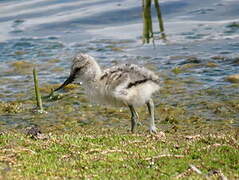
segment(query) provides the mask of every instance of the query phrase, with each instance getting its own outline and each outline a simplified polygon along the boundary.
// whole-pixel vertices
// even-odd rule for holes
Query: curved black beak
[[[71,74],[60,87],[57,88],[53,91],[57,91],[63,88],[74,81],[75,77],[75,75],[73,74]]]

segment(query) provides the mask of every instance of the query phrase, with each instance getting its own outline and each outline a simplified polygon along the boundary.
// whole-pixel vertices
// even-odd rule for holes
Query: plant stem
[[[151,0],[143,0],[143,18],[144,22],[143,35],[143,43],[148,43],[150,42],[150,38],[154,37],[153,36],[152,26],[151,9]]]
[[[158,20],[159,22],[159,26],[162,38],[162,39],[166,39],[166,36],[164,32],[163,18],[162,17],[160,6],[158,2],[158,0],[154,0],[155,7],[157,11]]]
[[[41,110],[39,111],[43,111],[43,108],[41,96],[39,89],[38,82],[38,78],[37,73],[35,68],[34,67],[33,72],[34,80],[35,92],[37,104],[37,107]]]

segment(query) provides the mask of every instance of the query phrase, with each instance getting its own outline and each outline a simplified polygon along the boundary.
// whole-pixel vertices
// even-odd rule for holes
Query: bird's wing
[[[159,84],[160,80],[158,76],[153,72],[143,67],[140,67],[136,65],[132,64],[121,64],[123,65],[114,66],[110,68],[105,70],[100,78],[100,80],[104,82],[107,89],[112,90],[120,86],[123,88],[128,89],[130,88],[146,82],[149,81],[156,83],[154,84]]]

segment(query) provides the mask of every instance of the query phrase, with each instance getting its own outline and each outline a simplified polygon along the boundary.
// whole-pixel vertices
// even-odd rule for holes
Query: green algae
[[[53,72],[61,72],[65,69],[60,67],[59,67],[55,67],[50,70]]]
[[[228,25],[226,26],[229,28],[239,28],[239,23],[238,22],[234,22]]]
[[[167,123],[174,124],[178,124],[183,118],[184,120],[185,109],[182,107],[178,107],[167,105],[162,104],[158,106],[157,105],[156,112],[160,117],[161,121],[163,122],[165,121]]]
[[[218,119],[223,120],[232,119],[236,124],[236,117],[238,114],[238,104],[236,96],[233,101],[230,98],[225,101],[225,94],[219,89],[215,89],[211,88],[199,91],[191,91],[185,87],[189,84],[200,87],[201,83],[193,79],[170,79],[165,76],[164,85],[159,92],[161,93],[155,95],[154,99],[156,106],[156,119],[158,123],[162,122],[169,125],[181,125],[196,121],[201,122],[205,122],[211,119]],[[40,90],[44,98],[44,108],[51,114],[45,117],[49,122],[59,124],[57,126],[61,123],[67,121],[71,122],[71,119],[78,119],[82,122],[99,123],[103,126],[119,126],[123,125],[127,130],[130,125],[130,114],[127,108],[112,108],[91,104],[85,95],[82,87],[74,84],[66,87],[61,93],[54,93],[53,97],[48,96],[53,89],[57,88],[60,84],[42,84]],[[20,101],[24,107],[21,111],[25,113],[25,117],[31,121],[33,115],[28,111],[35,107],[33,89],[29,89],[26,93],[24,98],[24,93],[12,95]],[[142,107],[137,110],[140,116],[140,121],[143,122],[143,129],[147,129],[147,123],[148,115],[146,107]],[[233,89],[237,88],[237,84],[233,84],[224,88],[225,89]],[[40,119],[38,123],[41,125],[45,122]],[[5,114],[11,114],[7,111],[4,111]],[[228,91],[233,95],[234,91]]]
[[[171,70],[174,74],[179,74],[184,72],[186,71],[183,71],[180,67],[176,67]]]
[[[17,61],[12,63],[11,62],[10,67],[13,69],[8,72],[12,74],[15,74],[13,73],[22,74],[30,74],[32,73],[31,70],[34,66],[35,65],[31,63],[26,61]]]
[[[60,62],[62,60],[55,58],[51,59],[50,59],[46,62],[54,64]]]
[[[213,62],[209,62],[205,65],[208,67],[214,68],[212,67],[218,67],[218,64]]]
[[[0,114],[13,113],[19,113],[23,111],[24,110],[23,105],[22,103],[18,102],[1,102],[0,100]]]
[[[239,83],[239,74],[232,74],[234,75],[230,75],[224,79],[226,79],[226,80],[232,83]]]
[[[118,47],[113,45],[109,45],[105,47],[108,48],[113,51],[119,52],[123,52],[125,48],[126,50],[126,47]]]
[[[211,57],[211,59],[219,61],[223,61],[227,59],[225,56],[218,55],[216,56]]]
[[[28,53],[25,51],[15,51],[14,55],[19,56],[20,55],[24,55]]]

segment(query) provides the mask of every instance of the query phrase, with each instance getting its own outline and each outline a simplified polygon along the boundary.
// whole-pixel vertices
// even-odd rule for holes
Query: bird
[[[87,54],[77,53],[73,58],[69,77],[57,88],[54,91],[54,92],[59,90],[71,83],[81,83],[85,90],[86,94],[91,101],[97,104],[119,107],[128,107],[131,113],[131,132],[133,133],[136,127],[139,122],[139,116],[135,109],[135,107],[146,105],[150,115],[149,122],[149,133],[158,133],[155,124],[155,117],[154,110],[155,108],[152,96],[155,92],[159,91],[160,87],[161,79],[152,71],[140,66],[133,64],[124,64],[116,65],[106,69],[102,70],[96,60],[91,56]]]

